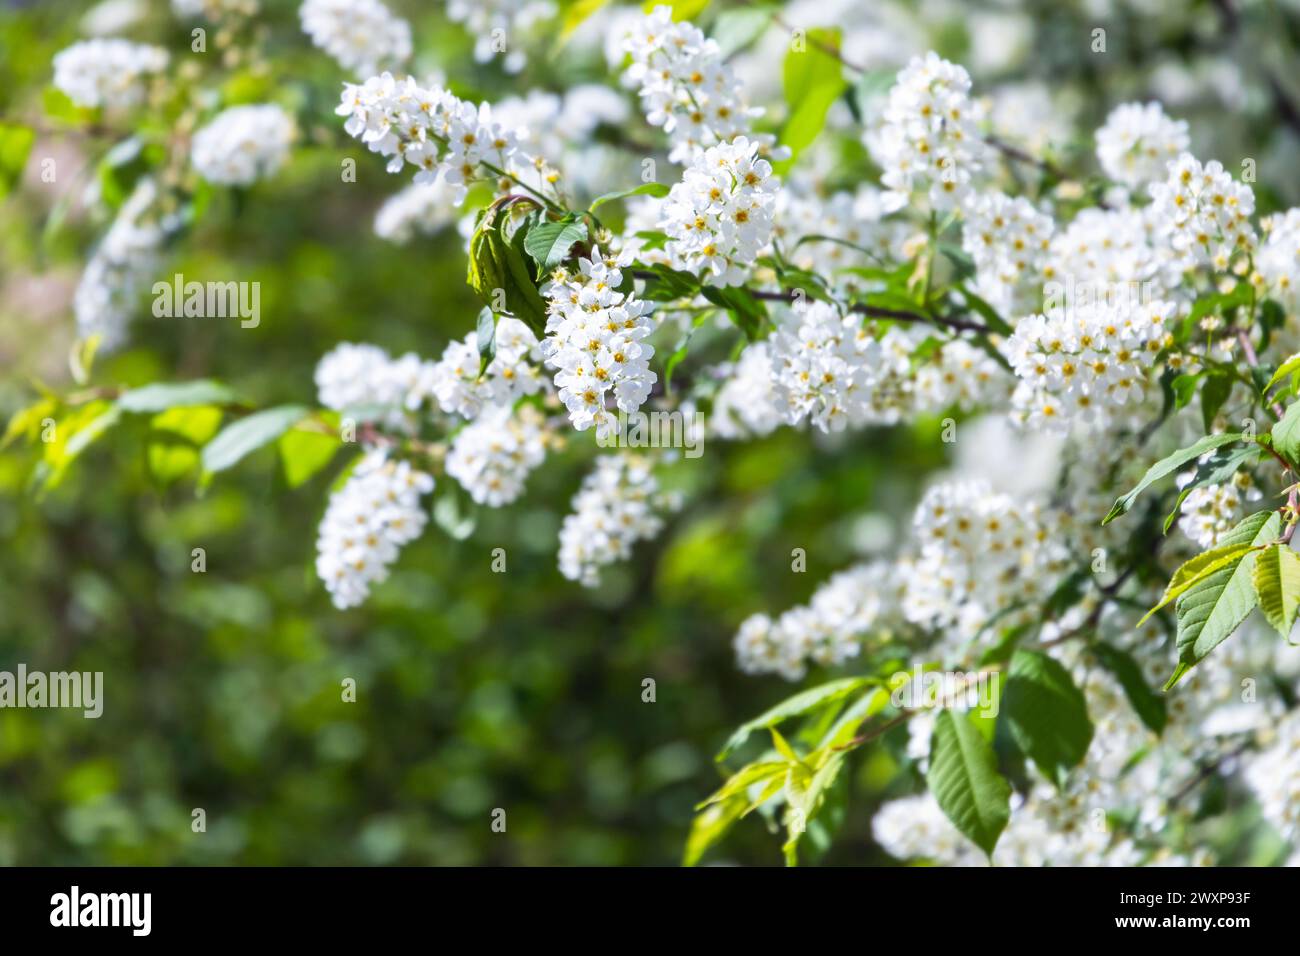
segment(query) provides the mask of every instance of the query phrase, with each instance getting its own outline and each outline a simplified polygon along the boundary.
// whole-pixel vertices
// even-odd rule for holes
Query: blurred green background
[[[20,447],[0,455],[0,669],[104,671],[106,705],[99,721],[61,710],[0,711],[0,864],[676,864],[695,804],[718,783],[712,756],[735,726],[793,691],[780,678],[746,678],[736,670],[729,641],[745,615],[803,602],[830,573],[884,546],[908,514],[923,476],[945,462],[935,421],[826,443],[787,430],[753,445],[712,444],[670,477],[689,494],[665,532],[591,592],[561,578],[555,563],[557,529],[595,448],[588,434],[533,474],[525,499],[501,511],[480,510],[474,535],[459,542],[432,525],[361,609],[334,611],[313,570],[315,533],[333,475],[288,491],[270,449],[196,494],[192,482],[156,488],[145,465],[143,434],[124,427],[89,451],[60,487],[38,502],[25,492],[32,456]],[[398,248],[375,237],[370,225],[380,201],[406,184],[346,138],[333,114],[341,71],[299,31],[295,3],[263,3],[270,76],[239,75],[254,94],[296,107],[304,134],[287,169],[243,194],[217,190],[204,217],[170,257],[167,271],[261,282],[262,325],[250,331],[233,322],[154,319],[142,307],[128,347],[96,363],[95,382],[132,385],[210,376],[232,383],[261,405],[313,400],[315,361],[340,341],[365,341],[431,358],[471,329],[479,306],[465,283],[462,244],[454,230]],[[1071,40],[1098,18],[1092,4],[888,4],[957,59],[984,42],[971,27],[974,12],[1013,13],[1031,33],[1024,52],[975,85],[1031,78],[1078,96],[1084,136],[1117,101],[1153,92],[1148,53],[1157,49],[1198,77],[1205,62],[1235,65],[1250,108],[1225,113],[1212,72],[1177,114],[1192,120],[1194,142],[1231,165],[1238,155],[1295,156],[1295,134],[1279,122],[1266,68],[1296,22],[1284,6],[1251,4],[1240,38],[1224,37],[1216,4],[1105,5],[1119,54],[1106,74]],[[74,201],[111,141],[43,123],[24,182],[0,207],[0,411],[5,417],[33,399],[32,379],[66,391],[73,327],[70,302],[85,255],[106,226]],[[431,4],[391,1],[413,23],[420,66],[443,69],[461,93],[490,97],[607,77],[601,56],[534,57],[521,78],[472,62],[470,38]],[[41,121],[54,53],[80,36],[78,21],[91,4],[0,2],[0,114]],[[870,803],[908,788],[884,748],[855,763],[852,805],[829,862],[886,862],[869,838]],[[779,864],[779,843],[756,817],[740,827],[709,860]],[[184,50],[189,32],[157,1],[129,35]],[[1262,207],[1297,201],[1295,176],[1261,181]],[[32,168],[45,155],[78,172],[51,189]],[[339,185],[339,161],[357,157],[358,183]],[[1237,53],[1251,35],[1273,38],[1250,59]],[[790,572],[794,547],[807,549],[807,573]],[[191,809],[207,811],[207,833],[191,833]],[[207,573],[190,572],[194,547],[206,549]],[[507,833],[491,832],[492,809],[507,810]],[[507,549],[508,572],[490,571],[495,547]],[[357,703],[341,701],[340,682],[357,681]],[[643,679],[657,681],[657,702],[642,702]],[[683,375],[727,350],[689,358]],[[852,186],[868,172],[852,166],[839,173]]]

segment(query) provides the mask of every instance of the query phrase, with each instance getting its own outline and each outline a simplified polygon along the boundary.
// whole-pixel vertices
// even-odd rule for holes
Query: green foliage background
[[[829,446],[788,430],[748,446],[713,445],[673,476],[689,501],[664,534],[590,592],[562,579],[555,566],[556,533],[593,448],[582,439],[533,475],[523,501],[494,513],[481,509],[473,536],[458,542],[432,525],[363,608],[337,613],[313,574],[314,540],[331,474],[290,492],[269,449],[196,495],[191,482],[160,489],[149,480],[141,435],[128,429],[98,445],[40,502],[25,494],[29,453],[10,449],[0,460],[0,667],[105,672],[104,717],[54,710],[0,712],[0,864],[676,864],[697,802],[719,783],[712,757],[735,726],[792,692],[783,680],[739,675],[729,641],[746,614],[792,606],[870,545],[868,512],[905,522],[923,475],[945,462],[937,421],[902,429],[861,433]],[[261,406],[312,399],[315,361],[340,341],[366,341],[431,357],[472,328],[479,306],[466,282],[462,242],[453,231],[399,249],[375,237],[369,225],[380,201],[406,184],[345,137],[332,113],[341,72],[299,32],[295,3],[266,3],[267,53],[291,88],[249,74],[248,100],[272,94],[314,116],[285,171],[243,194],[220,190],[169,271],[261,282],[262,326],[245,331],[232,321],[152,319],[142,308],[127,349],[100,360],[95,378],[130,385],[210,376],[231,383]],[[0,208],[0,414],[30,403],[32,378],[66,389],[72,294],[84,256],[104,227],[73,207],[63,219],[57,197],[81,188],[84,178],[47,188],[32,171]],[[0,115],[39,119],[54,53],[75,40],[84,3],[0,5]],[[491,97],[598,74],[603,65],[536,58],[518,80],[472,62],[469,37],[425,4],[392,2],[413,24],[422,65],[443,65],[461,92]],[[1097,95],[1096,113],[1142,89],[1137,64],[1143,41],[1195,58],[1208,35],[1138,37],[1116,30],[1132,71],[1100,76],[1082,49],[1070,58],[1050,43],[1027,70]],[[910,788],[885,747],[852,764],[854,800],[829,862],[887,862],[869,840],[871,802]],[[755,814],[709,858],[777,865],[779,846]],[[58,132],[40,134],[33,156],[57,155],[61,169],[79,169],[105,144]],[[187,33],[157,1],[145,29],[132,35],[185,50]],[[1069,4],[1031,4],[1042,38],[1086,22]],[[1248,116],[1212,127],[1225,161],[1234,140],[1273,143]],[[934,25],[939,50],[959,58],[970,40],[957,20]],[[357,158],[358,183],[338,182],[342,157]],[[807,574],[791,574],[791,549],[807,549]],[[340,702],[340,681],[357,679],[358,703]],[[508,550],[508,573],[490,572],[494,547]],[[191,833],[190,811],[205,808],[208,833]],[[207,573],[190,572],[194,547],[207,549]],[[491,832],[490,812],[507,810],[508,833]],[[642,703],[642,679],[657,681],[657,702]],[[1188,5],[1199,24],[1211,5]]]

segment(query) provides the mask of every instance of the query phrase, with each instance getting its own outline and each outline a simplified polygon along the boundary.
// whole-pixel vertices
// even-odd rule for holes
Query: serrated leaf
[[[291,405],[270,408],[237,420],[227,426],[210,442],[203,449],[201,459],[204,470],[210,475],[231,468],[249,454],[274,441],[309,414],[309,410],[302,406]]]
[[[1291,356],[1282,363],[1268,381],[1263,390],[1265,394],[1284,379],[1300,370],[1300,353],[1296,353]]]
[[[791,765],[783,761],[757,761],[743,767],[730,776],[718,790],[696,806],[696,811],[701,810],[712,804],[724,801],[733,796],[744,793],[753,785],[775,776],[785,776]]]
[[[1101,523],[1106,524],[1128,511],[1141,492],[1155,482],[1173,473],[1189,462],[1214,449],[1242,440],[1241,433],[1226,433],[1215,435],[1205,436],[1190,446],[1179,450],[1152,465],[1133,489],[1116,500],[1111,510]]]
[[[1166,703],[1147,682],[1140,667],[1131,655],[1109,644],[1099,643],[1092,648],[1102,665],[1117,679],[1134,710],[1145,725],[1157,734],[1162,733],[1167,721]]]
[[[1261,612],[1268,621],[1284,639],[1288,640],[1300,607],[1300,556],[1287,545],[1278,544],[1268,547],[1256,556],[1252,579]]]
[[[1217,546],[1193,557],[1183,564],[1176,570],[1158,603],[1148,610],[1135,626],[1140,627],[1155,613],[1207,576],[1228,564],[1235,562],[1251,549],[1249,545],[1232,544]]]
[[[722,760],[744,743],[754,731],[774,726],[787,719],[809,713],[823,706],[839,701],[861,689],[875,684],[874,678],[854,678],[838,679],[807,689],[785,700],[744,724],[733,733],[717,756],[716,760]]]
[[[589,235],[585,221],[573,219],[552,222],[548,221],[537,224],[528,229],[523,242],[524,248],[537,264],[540,272],[544,272],[559,265],[569,257],[570,251],[575,244],[586,240]]]
[[[707,806],[697,814],[693,820],[683,856],[683,865],[688,867],[695,866],[703,856],[707,850],[718,843],[745,811],[748,802],[743,795],[737,795],[725,801]]]
[[[1068,771],[1082,762],[1092,738],[1093,731],[1084,696],[1074,683],[1065,667],[1047,654],[1019,649],[1012,657],[1008,671],[1001,712],[1018,747],[1033,760],[1045,777],[1060,787]]]
[[[1164,686],[1166,692],[1219,644],[1233,633],[1257,603],[1252,577],[1256,552],[1246,551],[1239,561],[1218,569],[1182,594],[1176,601],[1177,627],[1176,641],[1179,653],[1179,665]],[[1277,512],[1263,511],[1247,517],[1220,540],[1222,545],[1245,544],[1252,546],[1267,544],[1277,538],[1280,528],[1280,517]]]
[[[1271,428],[1272,449],[1293,465],[1300,464],[1300,401],[1296,401],[1287,407],[1282,418]]]
[[[999,837],[1009,820],[1011,787],[998,771],[995,753],[989,740],[962,714],[943,709],[937,716],[932,735],[927,783],[944,813],[956,828],[991,857]]]

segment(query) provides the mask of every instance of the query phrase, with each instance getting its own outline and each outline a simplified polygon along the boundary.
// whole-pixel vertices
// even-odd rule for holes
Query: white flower
[[[977,112],[970,98],[971,79],[965,69],[929,52],[923,57],[914,57],[899,74],[883,114],[883,124],[872,140],[873,155],[883,170],[882,183],[891,191],[891,208],[900,208],[914,193],[925,192],[933,209],[949,210],[962,203],[969,193],[972,177],[981,167],[985,149],[978,137]]]
[[[318,533],[316,571],[331,594],[334,605],[341,609],[361,604],[368,596],[371,586],[386,579],[401,547],[421,535],[427,517],[420,505],[420,496],[433,490],[435,480],[427,474],[412,469],[409,463],[388,461],[381,452],[371,451],[359,463],[342,488],[332,494]]]
[[[710,424],[718,436],[729,439],[768,435],[786,420],[779,403],[774,385],[773,365],[767,341],[758,341],[747,346],[734,367],[727,367],[721,370],[727,377],[715,396]]]
[[[1030,605],[1047,595],[1055,582],[1054,572],[1064,567],[1070,552],[1053,536],[1048,517],[1035,499],[1014,498],[997,492],[984,481],[952,480],[932,486],[920,501],[913,516],[913,537],[918,550],[915,559],[903,564],[911,570],[899,575],[906,584],[902,610],[907,619],[928,629],[945,632],[945,640],[954,646],[973,639],[996,614],[1003,627],[1016,624],[1016,618],[1004,615],[1020,604]]]
[[[770,162],[758,157],[758,144],[741,137],[732,142],[712,146],[694,158],[679,183],[673,186],[663,206],[660,227],[670,238],[665,247],[677,268],[712,277],[718,286],[743,285],[751,265],[770,240],[772,228],[771,211],[776,192]]]
[[[479,63],[486,62],[505,52],[503,67],[509,73],[518,73],[526,63],[523,42],[536,25],[554,16],[557,7],[549,0],[448,0],[445,10],[449,19],[463,24],[475,38],[474,57]]]
[[[1042,283],[1042,275],[1054,227],[1051,217],[1039,211],[1023,197],[1012,198],[998,191],[976,196],[966,207],[966,221],[963,228],[963,248],[973,258],[976,268],[976,291],[1001,313],[1012,313],[1036,306]]]
[[[1237,254],[1252,252],[1256,238],[1250,220],[1256,202],[1250,186],[1235,182],[1217,160],[1202,165],[1192,154],[1185,153],[1169,164],[1166,180],[1151,185],[1152,215],[1165,240],[1187,267],[1209,264],[1217,271],[1226,271]]]
[[[1004,349],[1021,384],[1014,398],[1020,420],[1050,432],[1063,433],[1076,423],[1099,430],[1124,421],[1142,410],[1155,366],[1173,325],[1176,309],[1170,302],[1098,301],[1051,303],[1044,313],[1021,318]]]
[[[1204,485],[1192,489],[1182,503],[1178,523],[1179,530],[1201,549],[1213,548],[1218,544],[1221,537],[1233,528],[1244,515],[1244,503],[1261,499],[1262,494],[1253,484],[1249,472],[1243,469],[1237,473],[1231,481],[1221,484]],[[1193,479],[1196,473],[1194,469],[1179,475],[1178,485],[1181,489]]]
[[[789,680],[801,680],[810,662],[827,667],[839,666],[858,655],[870,630],[895,613],[891,568],[887,562],[871,562],[835,574],[817,590],[808,604],[789,609],[775,621],[764,614],[754,614],[743,622],[733,642],[739,668],[746,674],[777,673]]]
[[[412,425],[407,413],[417,409],[431,396],[436,372],[434,363],[424,361],[411,352],[394,361],[385,350],[374,345],[343,343],[321,358],[315,370],[315,379],[321,404],[362,421],[379,421],[391,427],[406,430]]]
[[[1149,217],[1143,210],[1132,208],[1109,210],[1086,208],[1081,210],[1070,224],[1052,237],[1048,262],[1044,269],[1044,279],[1062,288],[1074,290],[1085,286],[1094,299],[1118,294],[1139,295],[1144,291],[1159,292],[1178,281],[1176,275],[1165,276],[1170,267],[1167,255],[1153,244]]]
[[[769,341],[776,395],[787,422],[792,425],[806,419],[823,431],[838,431],[866,417],[876,374],[882,363],[881,347],[863,326],[861,317],[853,314],[841,317],[834,307],[824,302],[812,302],[801,311],[795,311],[783,322]]]
[[[599,438],[609,435],[617,423],[606,402],[611,397],[619,410],[633,413],[646,401],[658,376],[647,365],[655,350],[646,340],[656,327],[650,317],[651,304],[637,298],[635,294],[615,291],[622,283],[621,267],[631,263],[631,250],[617,256],[602,256],[597,247],[588,259],[579,259],[579,272],[556,271],[547,287],[548,317],[541,353],[556,372],[554,382],[575,428],[582,431],[594,425]]]
[[[97,38],[76,43],[54,55],[54,85],[78,106],[89,107],[127,108],[142,104],[146,93],[146,81],[150,75],[162,73],[168,63],[168,52],[160,47],[132,42],[117,38]]]
[[[1255,792],[1265,819],[1289,842],[1300,843],[1300,709],[1289,712],[1273,729],[1271,745],[1249,760],[1244,777]]]
[[[384,202],[375,216],[374,230],[380,238],[399,244],[407,243],[417,235],[434,235],[456,221],[456,190],[442,179],[432,183],[412,183]]]
[[[748,137],[764,154],[779,159],[789,155],[788,149],[773,150],[774,137],[752,132],[751,121],[762,114],[762,109],[750,109],[739,96],[739,84],[723,59],[719,46],[688,21],[674,22],[670,6],[656,6],[652,12],[636,22],[622,44],[633,61],[624,75],[627,83],[637,86],[649,124],[663,128],[671,140],[670,162],[690,163],[706,148],[741,137]]]
[[[166,238],[180,228],[179,215],[162,216],[157,210],[158,188],[154,179],[146,177],[139,182],[87,263],[75,293],[74,309],[79,337],[101,336],[100,347],[105,352],[118,347],[125,341],[127,324],[161,265],[161,248]]]
[[[194,134],[191,156],[195,171],[214,184],[244,186],[273,175],[285,163],[294,134],[293,119],[280,107],[274,104],[234,106],[222,112]]]
[[[361,74],[373,74],[385,65],[400,65],[410,57],[412,48],[410,27],[406,21],[396,16],[378,0],[304,0],[299,11],[303,30],[310,36],[314,45],[324,50],[345,69]]]
[[[433,372],[433,391],[444,412],[474,419],[488,405],[511,405],[520,397],[537,393],[543,385],[543,375],[537,364],[541,356],[536,338],[523,322],[507,316],[498,320],[495,339],[496,349],[494,357],[480,378],[479,372],[481,363],[476,333],[470,332],[465,339],[449,343]]]
[[[1107,177],[1132,189],[1137,189],[1164,178],[1168,163],[1187,150],[1190,141],[1186,121],[1172,119],[1165,114],[1159,103],[1153,102],[1145,104],[1128,103],[1115,107],[1096,134],[1097,157]]]
[[[472,105],[439,88],[422,88],[411,76],[399,82],[388,72],[357,85],[346,83],[336,114],[348,117],[344,127],[349,134],[361,140],[371,150],[389,158],[387,170],[398,174],[407,164],[416,168],[415,182],[432,183],[441,179],[451,187],[453,203],[458,206],[464,201],[468,181],[495,176],[484,164],[509,172],[514,171],[516,162],[525,162],[527,157],[517,155],[516,133],[495,122],[488,104]]]
[[[492,406],[457,433],[446,459],[446,473],[458,482],[477,503],[497,507],[511,503],[521,495],[527,475],[544,461],[546,450],[546,431],[544,416],[532,405],[521,405],[515,413],[507,406]]]
[[[601,569],[609,564],[628,559],[636,542],[653,538],[664,525],[658,511],[672,505],[672,500],[661,494],[648,457],[628,454],[614,454],[599,457],[572,502],[573,512],[565,517],[560,531],[559,568],[564,576],[587,587],[597,587]]]
[[[1255,260],[1255,266],[1265,294],[1274,298],[1287,309],[1293,312],[1300,311],[1300,208],[1295,208],[1267,218],[1262,223],[1266,235]]]

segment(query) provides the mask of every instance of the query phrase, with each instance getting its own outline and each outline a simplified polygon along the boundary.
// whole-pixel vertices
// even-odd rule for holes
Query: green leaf
[[[1256,553],[1248,550],[1239,560],[1218,569],[1182,594],[1176,602],[1177,626],[1176,642],[1179,652],[1179,664],[1163,688],[1167,691],[1219,644],[1234,632],[1258,602],[1252,579]],[[1280,517],[1277,512],[1263,511],[1247,517],[1221,539],[1221,545],[1246,544],[1252,547],[1267,544],[1276,539],[1280,529]]]
[[[522,242],[527,243],[530,229],[516,224],[514,233],[507,235],[502,229],[513,220],[508,210],[490,208],[484,215],[471,239],[467,281],[485,304],[495,311],[506,311],[523,322],[540,338],[545,334],[546,306],[522,252],[513,240],[522,232]]]
[[[160,485],[165,486],[190,474],[198,468],[201,448],[218,431],[223,415],[222,408],[208,405],[170,407],[151,418],[149,441],[146,455],[150,473]]]
[[[586,241],[588,234],[586,223],[581,220],[567,218],[562,220],[543,222],[528,229],[524,239],[524,248],[537,264],[540,272],[544,272],[557,266],[568,258],[572,247],[577,243]]]
[[[607,203],[641,195],[649,195],[655,198],[662,198],[668,195],[671,187],[657,182],[649,182],[630,189],[611,192],[602,195],[593,200],[589,207],[590,212]]]
[[[643,290],[640,297],[650,301],[668,301],[693,298],[700,289],[700,282],[696,277],[689,273],[660,264],[653,264],[643,270],[651,274],[644,281]]]
[[[964,714],[943,710],[937,716],[932,736],[927,784],[945,814],[958,830],[983,850],[990,858],[1010,815],[1010,786],[999,773],[992,745]]]
[[[687,840],[683,858],[683,865],[689,867],[695,866],[709,849],[720,841],[745,811],[748,803],[744,795],[737,795],[723,802],[707,806],[695,816]]]
[[[1241,433],[1226,433],[1203,437],[1192,445],[1175,452],[1151,466],[1136,486],[1126,494],[1117,499],[1102,522],[1103,526],[1128,511],[1141,492],[1155,482],[1174,473],[1189,462],[1214,449],[1242,440]]]
[[[4,121],[0,126],[0,199],[4,198],[20,180],[34,141],[34,132],[29,126]]]
[[[1249,545],[1233,544],[1218,546],[1201,553],[1184,563],[1176,570],[1158,603],[1154,606],[1137,622],[1136,627],[1140,627],[1156,612],[1200,581],[1230,563],[1235,563],[1247,552],[1252,550]]]
[[[1082,762],[1092,738],[1093,729],[1082,692],[1076,687],[1067,670],[1053,658],[1041,652],[1018,650],[1012,657],[1002,702],[1002,716],[1006,718],[1013,738],[1021,750],[1032,759],[1046,778],[1060,787],[1068,771]]]
[[[1283,416],[1272,428],[1271,432],[1273,449],[1290,463],[1294,465],[1300,464],[1300,401],[1295,401],[1288,406]]]
[[[830,107],[848,87],[841,62],[827,50],[839,50],[842,33],[837,29],[814,29],[807,30],[804,44],[790,47],[785,57],[783,68],[783,85],[789,116],[781,135],[781,143],[792,150],[791,158],[774,165],[778,172],[788,170],[801,151],[812,143],[823,128]]]
[[[648,13],[658,6],[669,6],[672,12],[672,18],[676,21],[693,19],[707,7],[709,0],[644,0],[642,7],[643,11]]]
[[[565,5],[562,23],[561,39],[565,40],[584,22],[595,13],[608,4],[611,0],[574,0]]]
[[[709,32],[712,39],[718,44],[720,57],[726,59],[750,46],[761,36],[772,21],[772,11],[758,7],[743,7],[736,9],[724,10],[716,18]]]
[[[157,413],[173,408],[214,405],[227,405],[236,402],[236,396],[227,386],[212,380],[195,380],[190,382],[153,384],[130,390],[121,395],[118,402],[123,411],[134,413]]]
[[[1256,556],[1252,579],[1261,612],[1268,621],[1284,639],[1288,640],[1300,607],[1300,556],[1287,545],[1277,544],[1267,548]]]
[[[1205,431],[1209,432],[1213,430],[1214,421],[1220,410],[1229,397],[1233,388],[1235,380],[1225,372],[1215,370],[1207,374],[1201,390],[1201,397],[1202,419]]]
[[[1101,664],[1117,679],[1134,710],[1145,725],[1157,734],[1162,733],[1167,721],[1166,703],[1147,682],[1140,667],[1130,654],[1109,644],[1099,643],[1091,647]]]
[[[297,488],[312,478],[329,464],[343,443],[337,429],[327,432],[318,428],[310,429],[295,427],[285,432],[278,440],[277,445],[280,455],[284,477],[289,488]]]
[[[758,339],[767,317],[766,308],[748,290],[741,287],[724,287],[704,286],[700,291],[708,301],[727,310],[733,321],[745,334],[750,341]]]
[[[497,323],[497,316],[490,308],[484,307],[478,315],[476,326],[476,342],[480,360],[479,376],[481,379],[496,356],[496,348],[495,335]]]
[[[722,760],[745,742],[754,731],[774,726],[789,718],[807,714],[829,704],[839,701],[861,689],[874,684],[875,679],[854,677],[838,679],[803,691],[785,700],[739,727],[730,737],[715,759]]]
[[[1284,379],[1300,370],[1300,353],[1296,353],[1291,356],[1282,363],[1268,381],[1264,389],[1266,393],[1279,383]]]
[[[289,405],[267,409],[237,420],[228,425],[203,449],[201,459],[204,471],[210,475],[231,468],[249,454],[274,441],[309,414],[309,410],[303,406]]]
[[[712,804],[722,802],[738,794],[744,795],[750,787],[774,776],[783,776],[790,770],[790,764],[784,761],[756,761],[742,768],[730,776],[718,790],[696,806],[696,810],[701,810]]]

